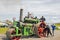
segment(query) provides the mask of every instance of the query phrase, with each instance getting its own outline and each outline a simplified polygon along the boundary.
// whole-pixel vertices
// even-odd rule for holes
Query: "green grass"
[[[55,25],[57,30],[60,30],[60,23],[56,23]]]
[[[6,32],[9,28],[0,28],[0,34],[5,34]]]
[[[60,26],[60,23],[57,23],[54,25],[59,26]]]

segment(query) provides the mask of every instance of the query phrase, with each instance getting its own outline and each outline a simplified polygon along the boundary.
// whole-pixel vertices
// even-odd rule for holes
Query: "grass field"
[[[55,26],[56,24],[56,29],[60,30],[60,23],[56,23]]]
[[[0,34],[5,34],[6,32],[9,28],[0,28]]]

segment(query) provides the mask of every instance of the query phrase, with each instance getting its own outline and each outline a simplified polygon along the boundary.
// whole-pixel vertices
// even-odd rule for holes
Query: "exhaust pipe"
[[[19,22],[22,22],[23,14],[23,9],[20,9],[20,17]]]
[[[28,14],[28,19],[30,15],[29,16],[29,11]]]

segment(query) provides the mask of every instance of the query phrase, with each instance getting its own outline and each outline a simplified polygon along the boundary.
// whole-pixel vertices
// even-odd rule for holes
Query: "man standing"
[[[52,29],[52,33],[54,37],[54,31],[56,28],[57,27],[53,24],[52,26],[51,24]]]
[[[47,37],[48,37],[50,33],[51,37],[52,35],[49,25],[46,25],[46,28],[44,30],[45,34],[47,31]]]
[[[40,27],[45,28],[46,25],[45,22],[46,19],[42,16],[40,19]]]
[[[43,16],[39,19],[42,21],[46,21],[46,20]]]

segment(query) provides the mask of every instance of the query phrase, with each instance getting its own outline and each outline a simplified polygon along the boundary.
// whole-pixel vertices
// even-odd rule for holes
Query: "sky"
[[[3,19],[3,21],[7,19],[12,20],[13,17],[16,17],[17,20],[19,20],[19,15],[21,7],[23,10],[23,18],[26,14],[27,16],[28,11],[29,12],[35,16],[38,16],[36,17],[41,18],[41,16],[44,16],[46,18],[46,22],[56,22],[54,23],[60,22],[60,0],[0,0],[0,20],[2,21]]]

